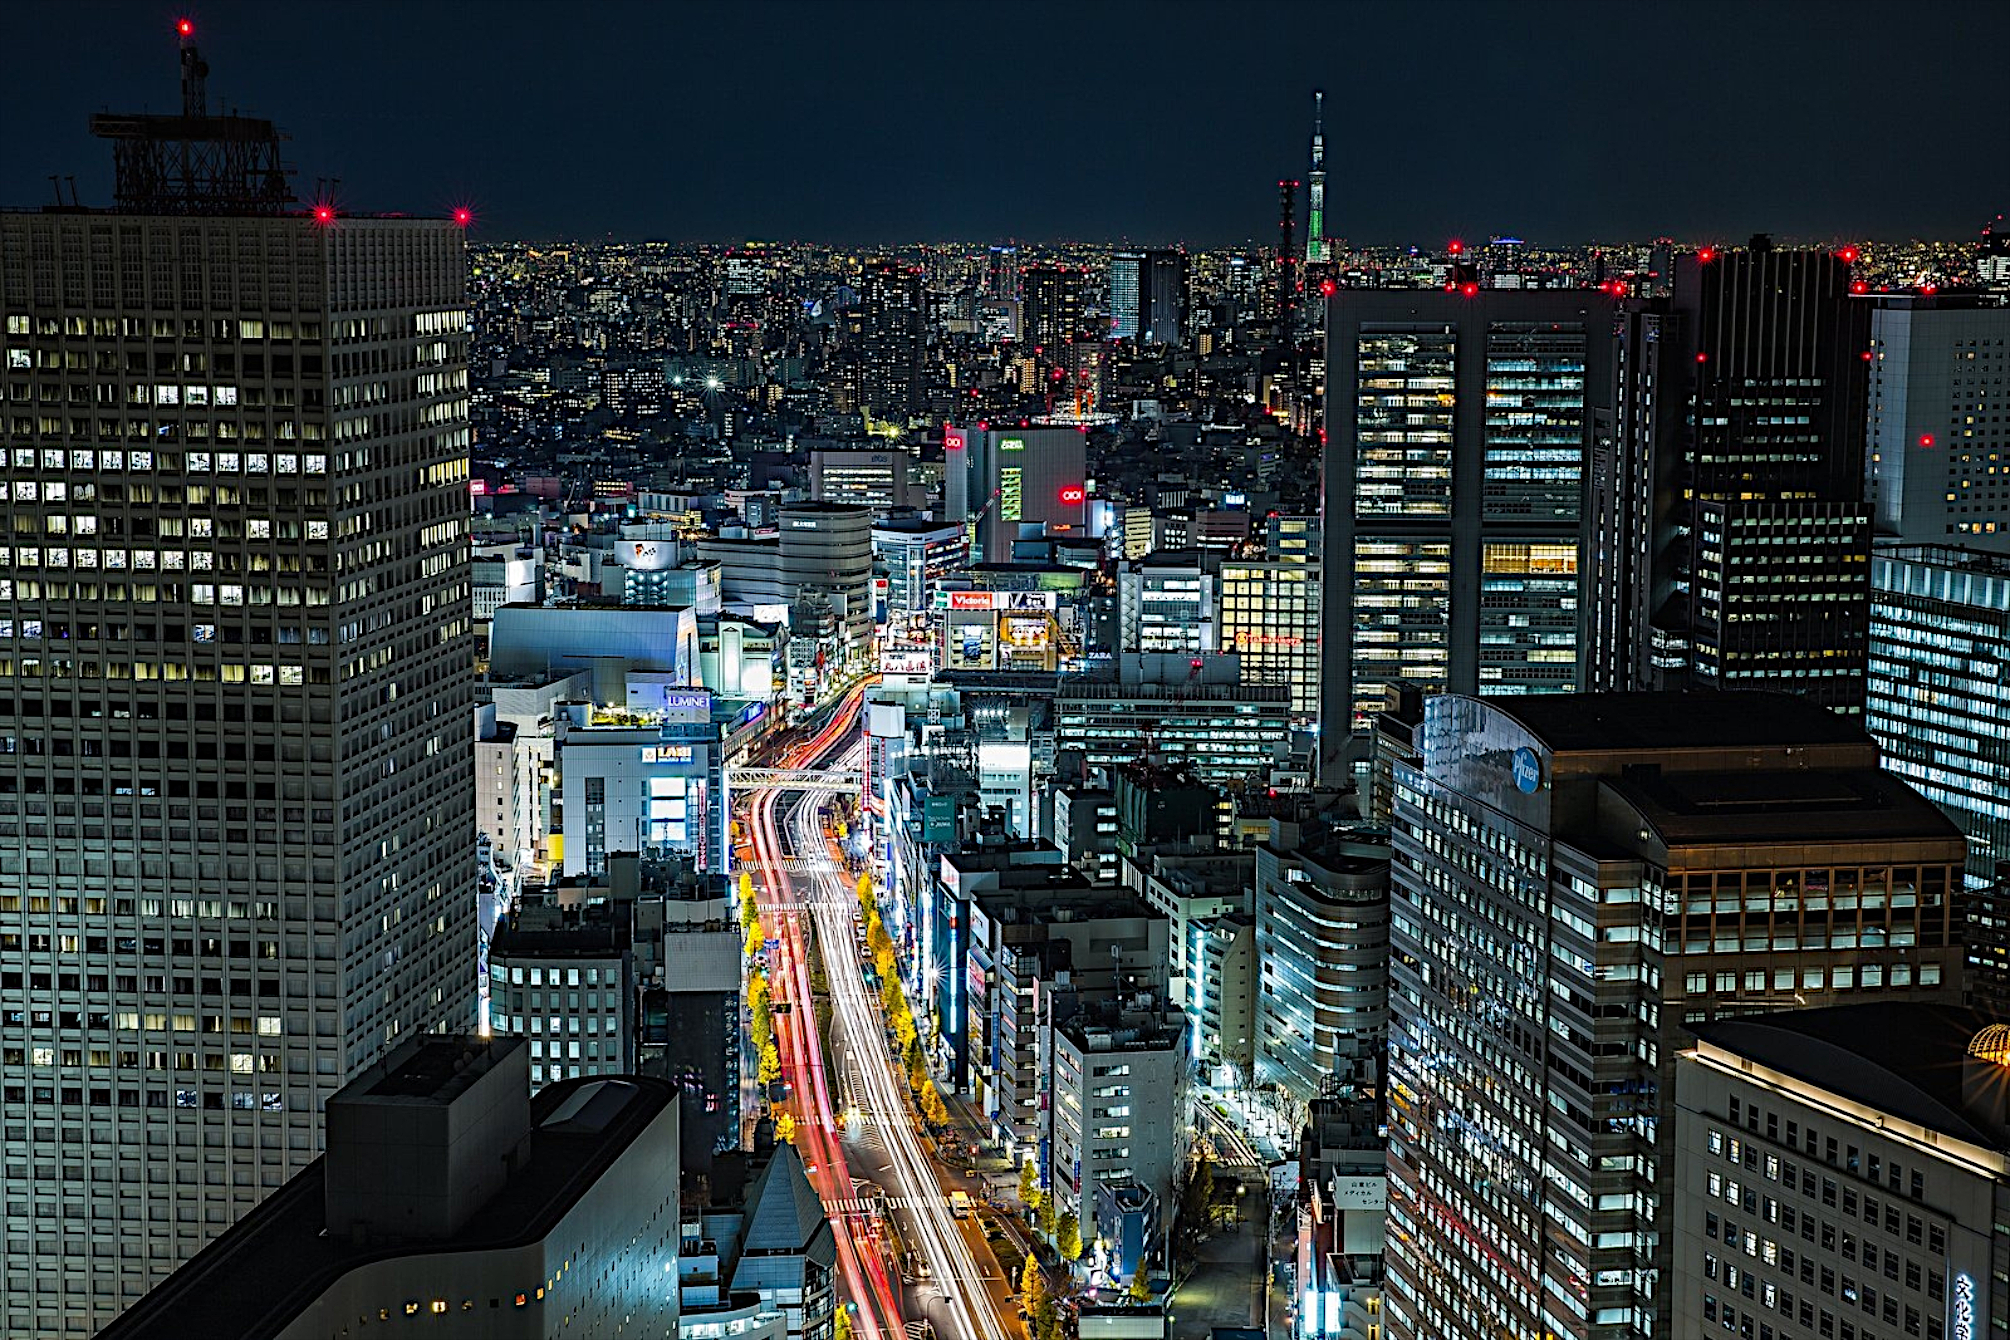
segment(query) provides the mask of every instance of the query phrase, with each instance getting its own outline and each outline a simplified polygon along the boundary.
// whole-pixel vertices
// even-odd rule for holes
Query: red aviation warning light
[[[1700,263],[1707,264],[1711,263],[1716,259],[1717,253],[1714,247],[1704,246],[1695,253],[1697,259]]]
[[[1331,298],[1337,291],[1337,285],[1334,280],[1327,278],[1320,281],[1319,290],[1322,296]]]
[[[1854,246],[1844,246],[1836,253],[1839,260],[1846,264],[1855,264],[1860,258],[1859,249]]]
[[[473,216],[471,209],[464,206],[453,209],[451,217],[455,225],[465,228],[472,224]]]
[[[183,38],[193,37],[194,25],[190,19],[184,17],[177,20],[175,27],[178,35]]]
[[[1468,298],[1476,296],[1479,291],[1479,287],[1476,282],[1468,281],[1460,285],[1460,291],[1462,295]]]
[[[1931,449],[1935,444],[1935,439],[1933,433],[1922,433],[1919,438],[1919,447],[1926,449]]]
[[[1446,247],[1447,253],[1452,256],[1459,256],[1464,253],[1465,245],[1462,240],[1455,238],[1447,242]]]
[[[325,203],[314,205],[312,212],[312,218],[316,224],[325,226],[333,223],[336,217],[336,212],[333,206]]]
[[[1855,280],[1850,285],[1850,293],[1854,295],[1863,295],[1869,293],[1869,286],[1866,281],[1860,280]]]

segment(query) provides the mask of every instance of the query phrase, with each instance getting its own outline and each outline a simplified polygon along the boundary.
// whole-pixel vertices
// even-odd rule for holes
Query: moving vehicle
[[[949,1198],[950,1207],[954,1216],[960,1219],[969,1217],[971,1209],[971,1202],[967,1192],[960,1190],[955,1190],[950,1193]]]

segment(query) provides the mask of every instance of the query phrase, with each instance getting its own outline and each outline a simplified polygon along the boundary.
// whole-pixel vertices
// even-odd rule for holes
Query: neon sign
[[[1065,486],[1059,490],[1059,502],[1066,506],[1077,506],[1084,503],[1086,496],[1085,488],[1079,486]]]

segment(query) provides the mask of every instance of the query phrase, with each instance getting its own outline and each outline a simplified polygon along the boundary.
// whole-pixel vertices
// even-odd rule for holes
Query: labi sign
[[[1541,786],[1541,767],[1539,758],[1531,748],[1520,747],[1513,752],[1511,763],[1513,780],[1518,790],[1525,794],[1534,794]]]

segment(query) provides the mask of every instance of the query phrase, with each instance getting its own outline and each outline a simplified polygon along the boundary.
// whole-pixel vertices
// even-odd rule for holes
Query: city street
[[[792,1007],[777,1016],[777,1038],[797,1123],[796,1141],[836,1231],[847,1291],[857,1303],[860,1333],[889,1340],[924,1318],[944,1340],[1014,1340],[1023,1333],[1014,1313],[1014,1286],[999,1267],[976,1217],[956,1218],[939,1169],[924,1143],[903,1076],[889,1052],[880,1005],[863,981],[854,948],[858,911],[855,889],[831,851],[821,812],[830,792],[806,779],[802,786],[761,788],[746,795],[753,861],[768,940],[773,998]],[[862,749],[846,724],[856,722],[855,694],[812,739],[785,752],[781,766],[846,771],[857,766]],[[832,1003],[831,1058],[823,1055],[810,986],[807,937],[814,917]],[[903,1299],[896,1283],[900,1266],[878,1221],[883,1214],[923,1268]]]

